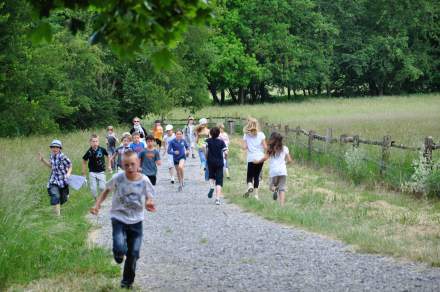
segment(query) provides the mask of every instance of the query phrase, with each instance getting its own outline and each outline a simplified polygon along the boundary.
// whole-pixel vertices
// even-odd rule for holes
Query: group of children
[[[166,125],[164,134],[159,121],[156,122],[151,135],[141,126],[138,118],[133,119],[135,131],[124,133],[121,138],[121,145],[117,147],[118,140],[111,126],[107,129],[107,150],[99,145],[99,137],[93,134],[89,140],[90,147],[83,156],[82,173],[85,177],[88,166],[90,190],[96,202],[90,213],[98,214],[102,203],[107,197],[113,191],[111,214],[113,233],[113,251],[115,262],[121,263],[125,261],[121,288],[130,288],[134,281],[136,265],[142,240],[142,222],[144,218],[144,208],[148,211],[155,211],[153,199],[157,177],[157,166],[161,165],[160,150],[163,143],[167,159],[171,182],[174,183],[173,169],[175,169],[179,185],[178,190],[183,192],[185,159],[191,154],[195,159],[194,151],[197,147],[202,169],[209,184],[208,198],[212,198],[215,191],[215,204],[221,205],[223,178],[224,172],[229,179],[228,162],[228,149],[229,139],[222,124],[209,129],[207,119],[199,119],[199,125],[195,126],[193,117],[189,117],[187,126],[182,130],[177,130],[174,134],[172,125]],[[244,130],[243,147],[247,152],[247,190],[244,196],[249,197],[252,193],[257,201],[261,171],[265,160],[269,160],[270,187],[275,200],[279,197],[281,206],[285,200],[287,168],[285,163],[291,161],[288,148],[282,144],[283,137],[278,133],[272,133],[267,146],[264,133],[260,131],[257,120],[250,117]],[[72,163],[62,152],[62,142],[54,139],[50,145],[51,152],[49,162],[39,152],[39,159],[52,170],[47,187],[55,213],[60,215],[60,206],[66,202],[69,194],[68,181],[72,171]],[[106,164],[108,171],[118,172],[107,183],[105,178]]]

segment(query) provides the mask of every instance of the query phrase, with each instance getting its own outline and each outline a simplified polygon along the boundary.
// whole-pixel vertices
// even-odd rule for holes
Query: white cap
[[[56,139],[52,141],[49,147],[57,147],[61,149],[62,147],[62,142],[59,140]]]
[[[208,122],[206,118],[202,118],[199,120],[199,124],[208,124]]]
[[[169,124],[167,126],[166,124],[165,130],[168,131],[173,129],[173,126]]]

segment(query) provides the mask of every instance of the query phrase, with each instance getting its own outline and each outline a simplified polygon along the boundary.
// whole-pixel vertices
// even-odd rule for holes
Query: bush
[[[365,161],[366,157],[366,153],[364,150],[357,147],[353,147],[345,152],[344,156],[345,164],[346,162],[347,172],[349,177],[353,182],[357,184],[361,182],[365,177],[367,175],[368,171]]]

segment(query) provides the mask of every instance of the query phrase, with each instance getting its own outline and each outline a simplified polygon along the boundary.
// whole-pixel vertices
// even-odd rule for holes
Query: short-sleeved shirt
[[[287,170],[285,158],[289,153],[289,149],[285,146],[283,146],[283,148],[281,152],[272,156],[270,156],[269,161],[269,175],[270,177],[279,176],[287,176]]]
[[[137,143],[131,143],[129,147],[135,152],[139,154],[141,152],[145,149],[145,144],[142,142],[138,142],[140,143],[135,144]]]
[[[259,160],[263,158],[264,156],[264,148],[262,144],[262,143],[265,139],[265,136],[263,132],[259,132],[254,136],[255,135],[246,134],[243,136],[243,140],[247,143],[248,150],[247,148],[247,162],[252,162],[255,160]]]
[[[116,164],[118,167],[122,168],[122,155],[129,150],[131,150],[132,149],[128,146],[124,146],[122,145],[115,149],[116,157],[117,157]]]
[[[70,159],[61,152],[55,155],[54,156],[51,152],[50,159],[51,167],[52,169],[50,177],[48,183],[47,187],[49,188],[50,185],[56,185],[62,188],[66,187],[68,183],[67,180],[66,175],[68,170],[71,166],[72,165]]]
[[[169,142],[168,150],[168,154],[172,154],[174,162],[178,162],[179,160],[187,158],[186,157],[186,149],[189,149],[187,142],[183,139],[180,140],[174,139]],[[176,150],[180,152],[177,154],[174,153]]]
[[[230,142],[228,134],[225,132],[223,132],[219,134],[219,138],[224,141],[227,147],[229,147],[229,144]]]
[[[154,138],[162,141],[163,137],[163,130],[162,126],[157,126],[159,127],[153,128],[152,133],[153,131],[153,136]]]
[[[145,199],[154,197],[155,192],[154,188],[146,175],[141,175],[140,179],[135,181],[131,181],[127,179],[125,172],[119,173],[113,176],[106,186],[111,191],[113,191],[112,202],[112,206],[110,212],[110,217],[127,224],[134,224],[144,220],[144,213]]]
[[[174,133],[170,136],[167,134],[166,133],[163,137],[163,141],[168,144],[174,139],[175,139],[175,135]]]
[[[140,153],[139,157],[141,160],[142,173],[145,175],[149,176],[153,176],[157,174],[157,168],[156,161],[160,161],[160,154],[158,150],[156,149],[148,150],[150,149],[146,149]]]
[[[104,172],[105,170],[105,156],[108,156],[108,153],[106,149],[102,147],[98,146],[96,150],[94,150],[91,146],[84,155],[82,160],[88,161],[88,167],[90,172]]]
[[[207,145],[208,153],[207,159],[208,165],[216,167],[223,167],[224,165],[223,154],[227,149],[227,147],[224,141],[218,138],[214,139],[210,138],[206,140]]]

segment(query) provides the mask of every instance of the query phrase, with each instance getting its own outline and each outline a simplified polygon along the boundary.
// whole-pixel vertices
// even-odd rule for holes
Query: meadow
[[[0,187],[0,291],[9,286],[15,292],[23,289],[50,290],[54,291],[63,287],[71,287],[71,290],[85,290],[89,287],[99,288],[114,287],[113,278],[119,276],[119,268],[113,264],[110,252],[87,244],[87,237],[92,226],[85,216],[93,204],[93,200],[88,190],[84,188],[78,191],[70,189],[70,199],[62,208],[60,218],[55,217],[52,213],[46,188],[50,170],[37,159],[39,150],[45,157],[49,156],[49,144],[54,136],[41,136],[21,138],[0,139]],[[81,173],[81,157],[88,147],[88,139],[91,131],[80,131],[56,136],[63,141],[63,151],[73,162],[75,175]],[[88,279],[83,281],[78,279]]]

